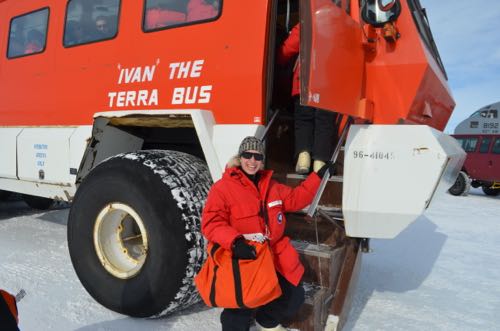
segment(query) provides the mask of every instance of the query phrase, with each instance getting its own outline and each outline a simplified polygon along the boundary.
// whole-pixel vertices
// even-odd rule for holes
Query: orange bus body
[[[9,59],[4,55],[0,60],[0,126],[59,126],[92,124],[94,113],[111,110],[142,110],[195,108],[212,110],[217,124],[264,124],[266,114],[270,63],[271,17],[274,1],[256,1],[250,6],[234,0],[223,0],[220,17],[213,21],[146,33],[141,29],[144,9],[144,1],[122,1],[119,14],[118,34],[115,39],[67,48],[63,47],[64,21],[67,2],[43,0],[5,1],[0,3],[0,14],[4,23],[0,28],[0,40],[8,41],[9,27],[7,23],[12,17],[45,7],[50,8],[46,49],[40,54]],[[332,92],[340,106],[328,105],[322,108],[350,114],[376,124],[416,123],[444,129],[454,106],[444,75],[422,41],[406,1],[402,1],[402,13],[396,24],[401,37],[394,42],[386,41],[378,31],[375,43],[367,42],[366,31],[362,34],[357,1],[350,2],[351,17],[331,2],[314,1],[322,7],[334,6],[344,17],[342,24],[357,23],[359,28],[345,40],[335,40],[364,49],[360,63],[349,63],[333,70],[321,84],[327,93],[333,82],[347,82],[354,79],[348,65],[360,67],[361,89],[355,93],[357,100],[342,100],[343,95]],[[176,76],[171,67],[181,62],[185,66],[196,66],[195,77]],[[120,77],[123,70],[140,78],[124,84]],[[183,104],[174,103],[176,88],[184,88]],[[152,80],[143,79],[145,70],[155,70]],[[0,47],[1,54],[7,54],[7,42],[3,42]]]

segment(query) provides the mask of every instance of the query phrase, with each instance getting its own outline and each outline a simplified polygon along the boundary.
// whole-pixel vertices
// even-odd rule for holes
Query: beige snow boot
[[[261,326],[257,323],[256,322],[257,328],[257,330],[262,331],[287,331],[286,327],[285,329],[280,323],[279,325],[273,328],[266,328]]]
[[[304,151],[298,155],[298,158],[296,166],[296,173],[301,174],[307,174],[309,171],[311,163],[311,157],[309,153],[310,152]]]
[[[313,164],[313,171],[317,173],[325,164],[326,163],[320,160],[315,160]]]

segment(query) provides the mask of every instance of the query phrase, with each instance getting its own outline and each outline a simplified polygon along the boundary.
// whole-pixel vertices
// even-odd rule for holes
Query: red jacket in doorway
[[[278,50],[277,55],[277,62],[281,65],[285,65],[299,54],[300,48],[300,24],[296,24],[292,29],[288,37],[283,43]],[[297,62],[294,67],[292,89],[292,96],[300,95],[300,79],[299,75],[300,71],[300,66]]]

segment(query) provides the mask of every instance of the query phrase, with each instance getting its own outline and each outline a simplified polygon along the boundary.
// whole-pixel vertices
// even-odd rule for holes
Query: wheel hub
[[[141,218],[130,206],[120,203],[110,203],[104,207],[98,215],[94,227],[93,235],[95,251],[101,263],[108,272],[117,278],[126,279],[131,278],[138,274],[146,260],[148,248],[148,239],[146,229]]]

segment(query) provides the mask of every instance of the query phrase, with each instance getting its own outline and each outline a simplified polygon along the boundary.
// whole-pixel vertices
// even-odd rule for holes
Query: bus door
[[[480,136],[478,144],[479,146],[476,152],[472,153],[470,157],[473,158],[475,177],[482,180],[494,180],[493,167],[493,156],[492,152],[490,152],[494,138],[494,136]]]
[[[488,166],[488,170],[491,175],[491,177],[490,177],[493,181],[500,182],[500,135],[497,135],[492,143],[491,149],[489,155]]]
[[[364,53],[362,45],[362,30],[360,24],[349,15],[349,2],[343,1],[319,0],[306,0],[300,2],[301,28],[300,62],[301,68],[301,104],[363,118],[366,116],[359,113],[358,106],[362,91],[362,81],[364,70]]]

